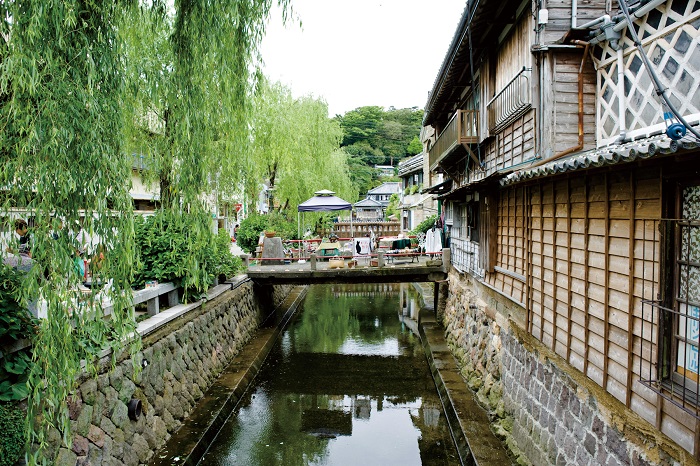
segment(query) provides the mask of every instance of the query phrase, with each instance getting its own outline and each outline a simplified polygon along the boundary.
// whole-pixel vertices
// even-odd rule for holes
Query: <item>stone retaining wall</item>
[[[57,466],[134,466],[146,464],[188,415],[197,401],[231,360],[249,340],[271,309],[260,302],[279,304],[292,287],[276,286],[264,300],[256,298],[252,282],[246,282],[168,324],[163,328],[144,338],[142,351],[136,355],[136,362],[144,368],[135,376],[131,357],[121,360],[114,371],[85,379],[70,403],[73,438],[72,449],[61,447],[58,431],[53,433],[51,443]],[[141,400],[143,413],[135,422],[129,418],[128,402],[133,399]]]
[[[652,465],[698,464],[687,452],[607,393],[600,387],[524,331],[518,323],[524,310],[515,303],[505,304],[502,297],[470,277],[453,271],[449,275],[449,293],[444,312],[444,323],[447,341],[457,361],[466,384],[474,391],[479,402],[490,414],[494,431],[507,445],[520,464],[545,465]]]

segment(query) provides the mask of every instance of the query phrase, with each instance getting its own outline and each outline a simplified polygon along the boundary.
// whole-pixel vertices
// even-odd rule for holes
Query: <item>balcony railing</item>
[[[495,134],[501,131],[530,109],[532,104],[530,77],[531,69],[527,68],[523,68],[500,92],[487,103],[487,107],[490,132]]]
[[[479,112],[476,110],[458,110],[441,133],[434,144],[429,151],[429,159],[430,169],[433,170],[439,162],[452,153],[458,147],[463,144],[471,144],[478,143],[479,135]]]

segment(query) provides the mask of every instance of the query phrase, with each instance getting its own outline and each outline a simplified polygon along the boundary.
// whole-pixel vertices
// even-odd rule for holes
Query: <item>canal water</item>
[[[286,330],[272,351],[254,384],[247,392],[202,459],[199,465],[363,465],[458,465],[459,461],[419,338],[413,331],[418,308],[415,292],[409,284],[366,285],[311,285],[299,314]]]

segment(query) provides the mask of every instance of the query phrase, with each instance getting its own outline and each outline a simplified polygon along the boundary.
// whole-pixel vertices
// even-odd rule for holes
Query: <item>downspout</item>
[[[618,105],[619,125],[620,133],[615,142],[618,143],[623,143],[626,139],[626,99],[624,89],[624,60],[622,47],[617,48],[617,73],[618,95]]]
[[[577,45],[584,45],[584,50],[583,55],[579,69],[578,78],[578,144],[558,153],[547,159],[541,159],[527,168],[533,168],[558,159],[575,152],[582,150],[584,146],[584,130],[583,126],[584,118],[583,91],[583,70],[588,54],[589,44],[581,41],[573,41]]]

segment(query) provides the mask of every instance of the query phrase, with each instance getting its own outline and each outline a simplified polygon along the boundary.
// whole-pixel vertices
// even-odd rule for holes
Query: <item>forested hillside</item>
[[[422,149],[419,139],[423,110],[416,108],[397,109],[390,107],[387,111],[378,106],[364,106],[348,112],[343,115],[336,116],[343,133],[341,145],[348,155],[348,163],[352,182],[361,195],[380,183],[377,172],[372,168],[376,165],[389,165],[396,166],[401,159],[419,153]]]

